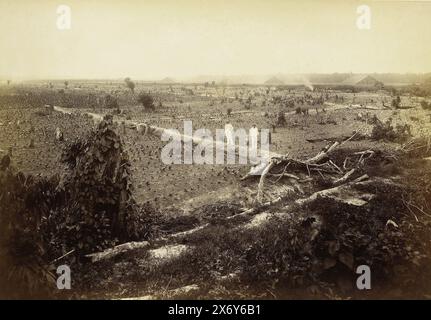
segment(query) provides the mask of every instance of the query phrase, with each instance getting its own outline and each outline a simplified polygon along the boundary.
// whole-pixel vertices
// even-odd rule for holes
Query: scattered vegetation
[[[392,123],[392,119],[390,118],[384,123],[375,117],[374,120],[374,125],[371,134],[371,138],[374,140],[384,140],[388,141],[401,143],[406,141],[407,139],[411,137],[411,127],[405,123],[404,125],[398,124],[394,126]]]
[[[108,94],[108,95],[105,96],[105,106],[108,108],[113,109],[117,109],[119,107],[118,100],[117,98],[112,96]]]
[[[276,126],[281,127],[282,127],[286,126],[287,122],[285,117],[285,113],[282,111],[280,111],[277,116]]]

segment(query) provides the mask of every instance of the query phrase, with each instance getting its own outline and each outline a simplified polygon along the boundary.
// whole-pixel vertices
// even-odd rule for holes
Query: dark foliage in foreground
[[[409,125],[399,125],[401,124],[393,125],[390,118],[384,123],[375,117],[374,120],[374,125],[372,130],[371,137],[374,140],[383,140],[393,142],[402,143],[408,140],[411,136],[411,129]]]

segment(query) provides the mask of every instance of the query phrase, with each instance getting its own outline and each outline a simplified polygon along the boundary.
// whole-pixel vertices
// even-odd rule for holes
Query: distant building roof
[[[383,83],[377,80],[373,77],[368,75],[354,75],[342,81],[342,84],[347,85],[366,86],[370,86],[383,85]]]
[[[276,77],[272,77],[266,81],[265,82],[264,84],[269,85],[284,85],[284,82],[279,79]]]
[[[172,84],[176,82],[171,78],[167,77],[158,82],[161,83],[168,84]]]

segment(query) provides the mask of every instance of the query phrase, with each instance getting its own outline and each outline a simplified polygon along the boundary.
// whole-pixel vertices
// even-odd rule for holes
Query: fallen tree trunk
[[[303,206],[311,203],[315,201],[320,198],[329,198],[334,200],[340,202],[350,205],[357,206],[362,206],[366,204],[370,200],[375,196],[368,193],[361,193],[358,191],[352,189],[351,186],[356,182],[352,182],[339,186],[315,192],[307,198],[303,199],[299,199],[295,201],[295,204]]]
[[[144,241],[142,242],[132,242],[124,243],[100,252],[89,254],[86,255],[86,257],[91,259],[91,262],[98,262],[98,261],[110,259],[120,254],[134,250],[141,249],[143,249],[149,247],[149,243],[148,241]]]
[[[318,153],[316,156],[305,161],[305,163],[309,164],[313,164],[317,163],[328,156],[332,151],[340,145],[341,144],[337,141],[327,148],[326,148]]]
[[[121,300],[147,300],[170,299],[178,299],[192,294],[196,294],[200,289],[199,285],[194,284],[190,284],[192,285],[187,285],[176,289],[168,290],[163,290],[162,292],[154,293],[150,295],[138,296],[134,297],[124,298]]]
[[[335,185],[339,185],[344,183],[354,174],[356,170],[355,169],[351,169],[351,170],[347,172],[344,176],[335,180],[334,180],[333,184]]]

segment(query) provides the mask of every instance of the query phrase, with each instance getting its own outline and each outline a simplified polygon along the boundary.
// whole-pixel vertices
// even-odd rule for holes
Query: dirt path
[[[131,120],[125,120],[124,122],[127,126],[134,127],[139,130],[141,126],[145,133],[151,134],[160,138],[164,135],[168,135],[176,139],[186,142],[191,141],[195,144],[210,144],[214,143],[215,149],[224,151],[227,150],[228,146],[226,142],[218,141],[182,134],[178,134],[177,130],[168,129],[156,126],[148,125],[148,124]],[[254,163],[258,163],[262,161],[266,161],[273,157],[279,157],[282,155],[272,152],[258,149],[257,154],[261,156],[261,158],[252,156],[248,154],[248,147],[236,145],[235,147],[235,151],[240,157],[241,161],[248,163],[248,160]],[[104,115],[94,113],[86,112],[84,113],[93,118],[96,122],[103,120]],[[56,106],[54,106],[54,110],[64,113],[71,114],[80,111],[76,110],[72,111],[68,109]],[[115,120],[119,125],[124,121]]]

